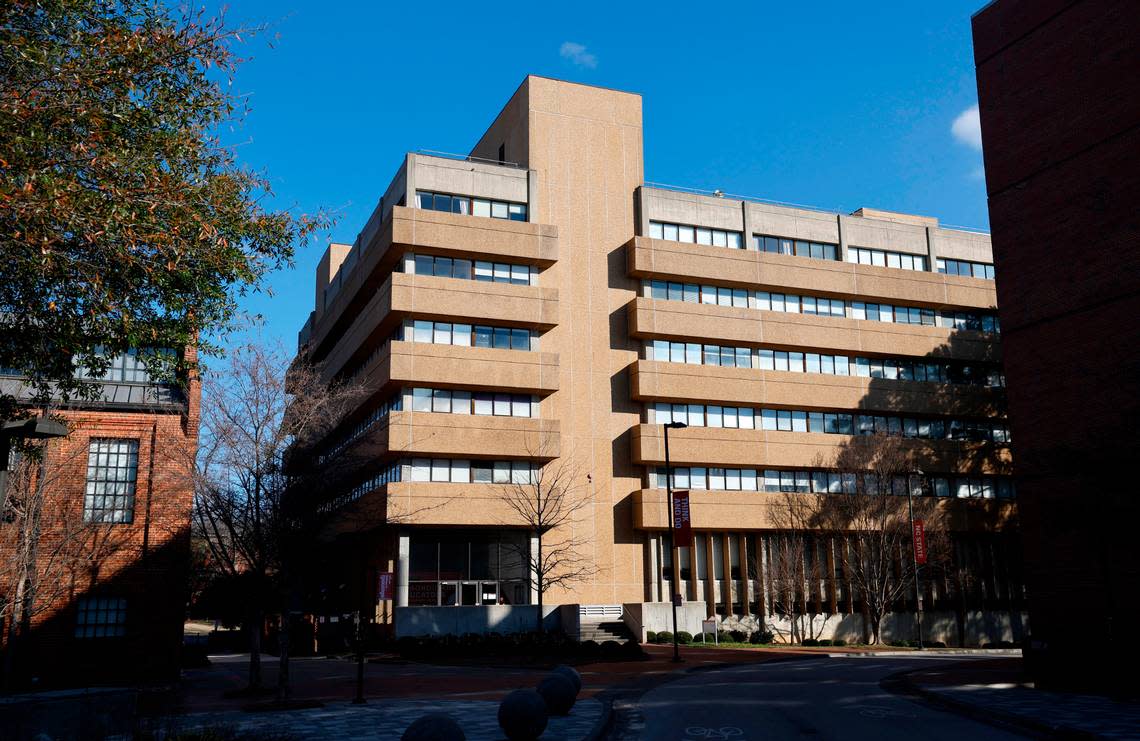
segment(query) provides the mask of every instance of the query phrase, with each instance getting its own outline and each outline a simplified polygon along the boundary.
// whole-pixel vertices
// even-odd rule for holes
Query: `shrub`
[[[819,640],[812,638],[806,638],[801,641],[801,645],[805,647],[815,647],[820,645]]]
[[[823,647],[830,647],[834,645],[833,640],[829,639],[820,639],[817,643],[818,646]]]
[[[831,640],[831,645],[838,647],[842,647],[847,645],[847,641],[845,639],[837,638]]]
[[[656,634],[656,643],[661,644],[667,644],[673,642],[674,636],[671,631],[661,631]]]
[[[997,643],[998,648],[1007,649],[1011,649],[1017,647],[1015,643],[1011,641],[1002,640]]]
[[[205,643],[195,643],[193,644],[184,644],[182,648],[181,659],[181,664],[183,668],[203,668],[210,665],[207,652],[207,647]]]
[[[728,631],[718,630],[716,633],[716,638],[718,642],[722,643],[731,641],[732,639]]]
[[[586,654],[592,654],[597,653],[600,647],[596,641],[592,640],[587,640],[579,643],[578,647],[581,653]]]
[[[625,657],[635,659],[642,658],[645,654],[645,653],[640,644],[635,640],[630,640],[621,645],[621,652]]]
[[[925,645],[931,648],[946,648],[947,646],[945,642],[941,641],[928,641]]]
[[[654,631],[646,631],[646,642],[651,643],[655,643],[656,641],[657,633]]]
[[[692,643],[693,638],[692,634],[686,631],[677,631],[676,635],[677,641],[680,644],[687,645]]]
[[[889,640],[888,645],[894,647],[907,647],[907,641],[898,639],[894,639],[890,641]]]
[[[615,640],[606,640],[601,643],[600,647],[600,651],[604,656],[612,658],[619,656],[622,650],[622,644]]]
[[[752,644],[771,644],[774,640],[774,635],[772,631],[764,630],[760,630],[751,634],[749,641]]]
[[[733,630],[729,632],[732,641],[739,643],[744,643],[748,641],[748,635],[743,631],[737,630]]]

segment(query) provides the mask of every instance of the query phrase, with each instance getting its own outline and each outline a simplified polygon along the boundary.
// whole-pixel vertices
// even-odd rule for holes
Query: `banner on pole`
[[[378,590],[379,600],[390,600],[394,599],[394,574],[391,572],[380,572]]]
[[[927,550],[925,541],[924,524],[922,520],[914,520],[913,525],[913,537],[915,561],[919,565],[925,565],[927,561]]]
[[[693,535],[691,521],[689,491],[673,491],[673,539],[674,547],[693,547]]]

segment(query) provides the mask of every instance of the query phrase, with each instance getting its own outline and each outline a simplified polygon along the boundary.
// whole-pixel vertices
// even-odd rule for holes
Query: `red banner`
[[[689,491],[673,491],[673,539],[674,547],[693,547],[693,535],[691,521]]]
[[[924,529],[924,524],[922,520],[913,520],[913,537],[915,560],[918,565],[924,565],[927,561],[927,552]]]
[[[379,572],[378,599],[382,601],[394,599],[394,574],[391,572]]]

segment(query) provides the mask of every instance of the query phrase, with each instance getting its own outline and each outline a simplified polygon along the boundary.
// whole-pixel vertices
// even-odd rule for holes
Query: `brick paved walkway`
[[[962,668],[925,670],[908,675],[907,679],[920,690],[967,710],[993,715],[998,718],[1025,722],[1049,729],[1078,731],[1112,739],[1140,739],[1140,702],[1121,701],[1098,695],[1084,695],[1036,690],[1022,678],[1020,658],[1011,658],[973,664]]]
[[[361,706],[340,702],[313,709],[248,713],[230,711],[197,713],[156,721],[155,728],[166,730],[185,730],[226,727],[239,731],[255,731],[266,734],[287,736],[290,740],[319,739],[398,739],[411,722],[429,712],[445,712],[453,716],[462,728],[468,741],[497,741],[504,737],[497,723],[498,701],[474,701],[396,700],[392,701],[374,701]],[[601,717],[602,705],[597,699],[585,698],[576,703],[569,716],[551,718],[546,731],[541,738],[545,741],[578,741],[586,737]]]

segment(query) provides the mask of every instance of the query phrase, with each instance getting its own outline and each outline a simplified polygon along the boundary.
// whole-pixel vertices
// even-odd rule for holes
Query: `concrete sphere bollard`
[[[501,703],[498,713],[498,723],[510,741],[533,741],[541,736],[546,728],[548,720],[548,711],[543,697],[534,689],[521,689],[510,692]]]
[[[551,672],[562,675],[569,679],[574,686],[576,695],[582,689],[582,682],[580,674],[576,669],[568,665],[562,664],[555,667]]]
[[[401,737],[401,741],[466,741],[466,736],[454,718],[444,713],[429,713],[414,721],[405,731]]]
[[[575,702],[577,694],[570,679],[561,673],[552,673],[539,683],[537,690],[544,700],[549,715],[565,716],[569,713]]]

